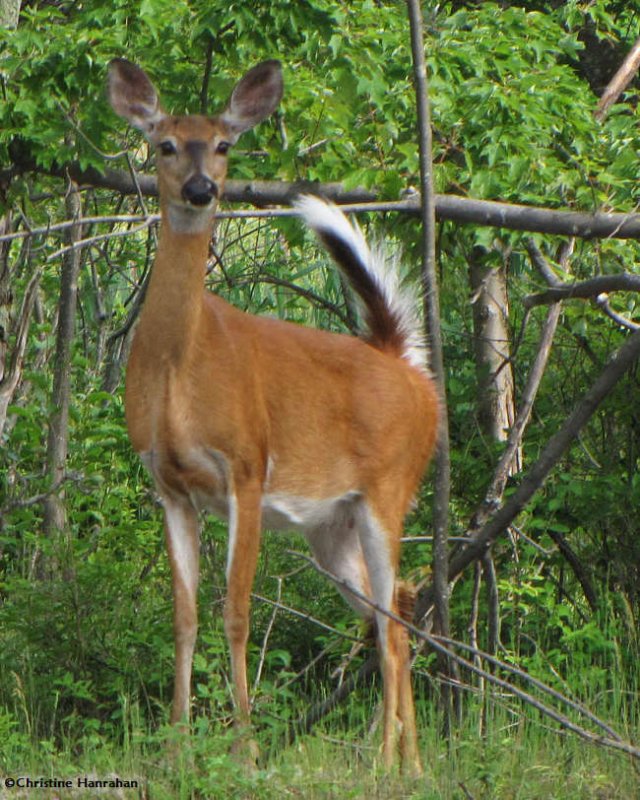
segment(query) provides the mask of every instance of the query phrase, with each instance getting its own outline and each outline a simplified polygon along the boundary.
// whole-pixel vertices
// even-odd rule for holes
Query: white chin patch
[[[173,230],[179,233],[200,233],[210,228],[217,205],[214,198],[206,206],[196,206],[186,203],[171,203],[168,207],[168,220]]]

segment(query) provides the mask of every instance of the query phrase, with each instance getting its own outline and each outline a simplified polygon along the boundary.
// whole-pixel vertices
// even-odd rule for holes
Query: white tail
[[[367,334],[363,338],[384,350],[395,344],[398,348],[396,353],[418,369],[426,371],[426,345],[417,309],[418,301],[414,293],[401,288],[399,266],[394,260],[390,263],[382,247],[371,250],[358,225],[350,222],[337,207],[312,196],[305,196],[298,199],[294,204],[308,226],[314,230],[348,280],[363,311]]]
[[[207,509],[229,520],[225,629],[229,643],[238,725],[246,730],[249,719],[246,662],[250,598],[262,528],[298,529],[305,535],[318,562],[386,609],[403,610],[406,592],[395,584],[403,520],[434,446],[437,421],[436,393],[422,366],[419,331],[410,306],[379,256],[371,254],[360,232],[336,209],[310,197],[299,201],[299,210],[343,269],[363,304],[367,329],[365,340],[244,314],[203,289],[209,241],[218,198],[222,193],[227,167],[227,151],[242,132],[273,112],[283,92],[279,65],[271,60],[255,67],[236,85],[226,109],[218,117],[170,116],[162,112],[155,89],[142,69],[120,59],[111,64],[110,97],[114,110],[145,132],[156,148],[162,222],[159,245],[127,369],[125,403],[130,439],[152,474],[164,504],[166,536],[173,578],[176,673],[171,720],[188,718],[192,659],[196,639],[200,509]],[[378,613],[376,623],[384,683],[384,758],[390,766],[400,729],[400,752],[409,769],[419,770],[407,635],[402,627]],[[373,618],[372,610],[344,589],[345,598],[365,617]]]

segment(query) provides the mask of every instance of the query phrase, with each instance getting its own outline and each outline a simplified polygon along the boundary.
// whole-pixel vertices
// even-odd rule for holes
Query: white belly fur
[[[262,528],[279,531],[297,531],[305,536],[318,562],[342,580],[346,580],[361,592],[368,594],[370,590],[360,537],[369,528],[366,507],[361,493],[356,490],[349,490],[340,495],[323,498],[312,498],[280,492],[270,492],[268,487],[269,475],[262,499]],[[207,511],[229,522],[229,532],[227,572],[235,555],[237,536],[238,507],[227,461],[221,452],[196,447],[187,456],[182,452],[181,457],[187,465],[210,474],[213,493],[195,489],[189,498],[195,508]],[[162,495],[162,480],[154,451],[142,454],[142,459],[154,478]],[[356,611],[364,616],[371,616],[371,609],[363,605],[340,586],[341,592]],[[173,516],[169,513],[168,522],[171,526]]]

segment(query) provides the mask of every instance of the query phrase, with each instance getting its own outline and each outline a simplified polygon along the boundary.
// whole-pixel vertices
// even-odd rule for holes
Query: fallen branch
[[[511,664],[502,661],[488,653],[461,642],[445,637],[431,635],[407,622],[398,615],[380,606],[358,590],[347,581],[322,568],[313,558],[302,553],[292,553],[311,564],[315,570],[368,606],[404,627],[416,638],[427,643],[432,649],[446,656],[485,680],[508,691],[557,723],[563,728],[574,733],[587,742],[618,750],[640,760],[640,748],[626,741],[613,729],[582,704],[571,699]],[[592,732],[574,722],[565,715],[541,701],[528,692],[484,669],[456,653],[453,648],[459,648],[520,679],[589,720],[606,735],[598,734]],[[360,670],[368,668],[368,661]]]
[[[640,214],[597,212],[593,214],[536,207],[439,194],[435,196],[435,211],[437,219],[469,224],[591,239],[614,238],[640,238]],[[311,181],[286,182],[282,181],[228,180],[225,186],[224,200],[228,203],[242,203],[260,207],[276,205],[289,205],[298,195],[306,193],[321,195],[340,205],[380,203],[376,192],[360,187],[346,189],[340,182],[322,183]],[[80,185],[106,189],[127,195],[142,196],[157,196],[157,185],[155,176],[137,174],[135,181],[129,171],[106,169],[103,173],[93,167],[83,169],[78,162],[52,166],[47,173],[56,177],[71,178]],[[378,209],[419,216],[420,212],[420,195],[416,192],[409,199],[379,204]],[[26,158],[0,173],[0,183],[7,183],[11,178],[26,172],[36,172],[42,169],[34,162]]]

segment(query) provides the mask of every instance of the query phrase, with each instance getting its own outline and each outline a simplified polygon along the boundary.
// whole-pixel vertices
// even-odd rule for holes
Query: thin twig
[[[70,220],[37,228],[29,228],[0,236],[0,242],[39,236],[49,236],[54,233],[61,231],[76,225],[83,226],[90,226],[102,224],[121,224],[133,223],[149,225],[160,222],[160,214],[151,214],[149,215],[116,215],[104,216],[84,217],[76,221]]]
[[[46,260],[48,264],[70,252],[92,246],[99,242],[118,238],[133,235],[147,229],[153,224],[153,220],[147,217],[143,223],[137,226],[120,231],[111,231],[108,233],[100,234],[84,239],[80,239],[70,245],[61,248],[48,256]]]
[[[261,647],[259,660],[253,687],[254,694],[260,682],[266,656],[267,649],[270,636],[280,605],[282,594],[282,578],[277,577],[277,599],[273,603],[273,610],[266,629]]]
[[[280,610],[302,619],[305,621],[310,622],[323,629],[333,634],[350,641],[357,642],[362,642],[361,638],[344,632],[318,619],[310,614],[306,613],[285,605],[272,599],[253,593],[252,598],[275,607]],[[298,555],[296,552],[292,554]]]
[[[640,330],[640,325],[625,317],[613,310],[610,304],[608,295],[605,293],[601,293],[595,299],[595,305],[599,307],[603,312],[607,316],[619,325],[629,330],[635,331]]]

